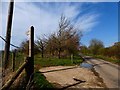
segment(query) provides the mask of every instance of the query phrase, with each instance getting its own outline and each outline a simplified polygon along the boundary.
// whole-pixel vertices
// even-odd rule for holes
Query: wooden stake
[[[29,58],[28,63],[25,69],[26,73],[26,82],[28,82],[28,81],[33,73],[34,73],[34,28],[35,27],[31,26],[29,34],[30,35],[29,44]],[[33,76],[32,77],[33,79]]]
[[[13,12],[14,4],[14,0],[11,0],[10,2],[8,14],[8,19],[7,26],[6,39],[7,42],[5,44],[5,48],[4,61],[5,59],[4,64],[4,69],[8,68],[7,67],[9,56],[10,43],[11,33],[12,22]]]

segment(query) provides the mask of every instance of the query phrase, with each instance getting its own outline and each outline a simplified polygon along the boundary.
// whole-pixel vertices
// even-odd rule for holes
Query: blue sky
[[[105,46],[110,46],[114,44],[114,42],[117,42],[118,40],[118,6],[117,4],[119,3],[112,3],[108,2],[110,3],[106,2],[108,3],[101,3],[95,4],[96,9],[97,11],[100,15],[99,19],[98,17],[98,21],[99,23],[94,27],[93,27],[91,31],[84,34],[86,35],[83,36],[82,43],[83,41],[85,45],[89,45],[89,42],[88,41],[92,39],[90,38],[96,38],[103,41]]]
[[[27,32],[31,25],[33,25],[35,28],[35,40],[38,36],[43,37],[44,34],[48,35],[47,36],[54,32],[58,29],[58,22],[60,18],[61,14],[63,14],[69,19],[70,19],[73,24],[75,24],[75,27],[79,29],[79,30],[83,32],[83,36],[81,41],[83,44],[88,46],[91,39],[95,38],[103,41],[103,42],[106,47],[109,46],[113,45],[113,43],[118,41],[118,7],[117,2],[111,2],[101,3],[95,2],[87,3],[89,2],[81,3],[83,2],[72,3],[68,2],[58,3],[60,2],[54,3],[50,3],[36,2],[38,3],[30,2],[26,2],[20,3],[22,2],[16,2],[15,4],[13,20],[12,33],[11,39],[11,43],[15,44],[15,45],[19,46],[22,41],[28,38],[25,33]],[[2,5],[2,33],[0,33],[3,37],[5,37],[7,16],[8,8],[8,3],[5,3],[5,1]],[[0,44],[0,49],[4,49],[4,42],[2,42],[2,47]]]

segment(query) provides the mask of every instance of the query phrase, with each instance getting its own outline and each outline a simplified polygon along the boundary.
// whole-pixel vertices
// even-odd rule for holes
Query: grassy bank
[[[42,73],[35,73],[34,76],[34,89],[38,89],[38,90],[42,88],[43,89],[45,89],[54,88],[52,84],[47,81],[45,77]]]
[[[104,56],[100,55],[88,55],[91,56],[94,58],[102,59],[106,61],[112,62],[112,63],[120,65],[120,60],[118,59],[116,59]]]

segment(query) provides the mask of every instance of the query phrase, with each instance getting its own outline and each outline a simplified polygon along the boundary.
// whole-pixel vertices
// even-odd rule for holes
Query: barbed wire
[[[10,45],[16,48],[21,48],[15,45],[10,43]],[[5,40],[7,39],[4,39],[1,35],[0,37],[4,42],[9,43]]]

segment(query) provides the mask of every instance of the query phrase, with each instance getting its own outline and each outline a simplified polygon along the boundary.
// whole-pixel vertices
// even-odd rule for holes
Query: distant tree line
[[[75,55],[79,53],[79,50],[80,40],[82,36],[82,32],[80,32],[76,27],[75,29],[75,25],[71,24],[70,20],[68,20],[63,14],[60,19],[57,32],[52,33],[52,34],[47,37],[45,36],[41,38],[40,35],[37,39],[34,44],[34,48],[35,54],[40,54],[42,58],[45,57],[59,57],[57,58],[66,57],[70,57],[71,55]],[[28,41],[26,40],[21,43],[21,48],[19,50],[27,55],[28,55]]]
[[[115,44],[109,47],[104,47],[104,45],[102,41],[101,40],[93,39],[90,41],[90,45],[88,47],[86,46],[81,46],[81,52],[84,54],[90,54],[97,55],[101,55],[109,57],[116,59],[120,59],[120,42],[113,43]]]

